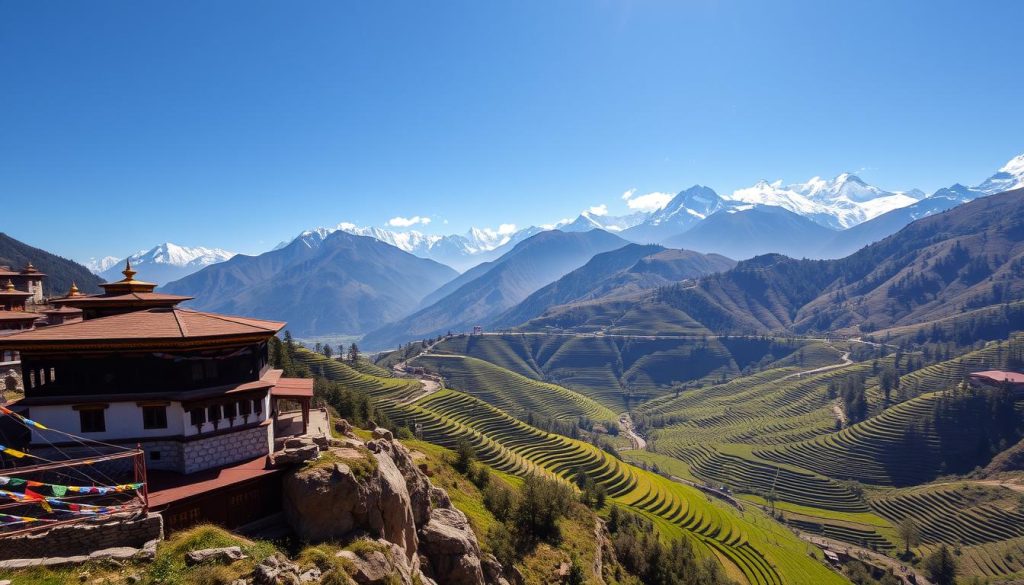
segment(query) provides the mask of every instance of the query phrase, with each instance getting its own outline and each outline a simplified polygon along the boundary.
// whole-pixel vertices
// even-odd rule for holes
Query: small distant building
[[[482,335],[483,333],[483,328],[481,325],[477,325],[473,327],[472,335]]]
[[[44,298],[43,279],[47,276],[37,269],[29,261],[23,269],[19,270],[14,270],[9,266],[0,266],[0,282],[11,282],[18,289],[29,293],[29,304],[44,304]]]
[[[0,270],[0,274],[6,275],[6,282],[0,276],[0,336],[23,330],[32,329],[37,321],[42,319],[42,315],[28,310],[29,303],[35,298],[35,293],[18,289],[9,270]],[[41,284],[36,290],[41,291]]]
[[[1024,397],[1024,374],[1015,372],[995,370],[975,372],[969,374],[968,380],[971,385],[977,387],[1009,387],[1015,396],[1020,397]]]

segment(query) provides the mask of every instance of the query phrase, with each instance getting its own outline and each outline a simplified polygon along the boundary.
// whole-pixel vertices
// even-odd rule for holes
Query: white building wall
[[[184,432],[183,434],[187,437],[214,432],[216,430],[223,430],[230,427],[243,425],[257,422],[261,422],[267,419],[269,415],[269,392],[268,395],[262,399],[262,408],[259,414],[252,412],[247,416],[239,415],[231,419],[223,418],[215,425],[209,421],[205,422],[200,429],[191,423],[191,417],[188,412],[182,411],[182,417]]]
[[[121,439],[137,438],[148,439],[184,435],[183,422],[186,416],[179,402],[172,402],[167,407],[167,429],[143,429],[142,407],[134,401],[130,402],[111,402],[104,411],[106,432],[82,432],[79,412],[70,405],[32,406],[30,410],[30,418],[48,427],[87,438],[105,441]],[[33,443],[45,443],[45,439],[56,440],[52,432],[41,436],[39,431],[33,431]]]
[[[191,418],[180,402],[171,402],[167,407],[167,429],[143,429],[142,407],[134,401],[112,402],[104,409],[106,432],[82,433],[79,412],[70,405],[34,406],[30,408],[30,418],[48,427],[87,438],[105,441],[124,439],[157,439],[169,437],[194,437],[198,435],[264,421],[269,417],[269,394],[262,399],[262,406],[260,414],[250,413],[247,417],[240,415],[229,419],[223,418],[215,425],[207,420],[199,429],[191,423]],[[47,439],[55,442],[59,440],[51,433],[43,435],[34,430],[32,442],[45,444]]]

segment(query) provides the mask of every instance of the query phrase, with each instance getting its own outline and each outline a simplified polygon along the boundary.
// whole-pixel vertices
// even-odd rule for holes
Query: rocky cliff
[[[284,481],[284,507],[287,520],[297,535],[307,542],[344,542],[359,539],[372,544],[350,548],[337,554],[351,567],[350,574],[360,584],[391,583],[396,577],[402,584],[433,583],[457,585],[505,583],[500,565],[492,556],[482,554],[476,536],[465,515],[453,507],[446,491],[432,485],[426,474],[417,467],[409,450],[384,429],[378,428],[373,433],[373,439],[365,442],[350,434],[346,440],[332,440],[319,458],[289,472]]]

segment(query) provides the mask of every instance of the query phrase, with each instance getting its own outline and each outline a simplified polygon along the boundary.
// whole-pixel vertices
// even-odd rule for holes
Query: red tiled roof
[[[251,392],[264,391],[273,387],[281,376],[281,370],[266,370],[259,380],[182,391],[150,392],[143,391],[127,393],[92,394],[85,396],[70,397],[62,395],[51,395],[23,398],[21,404],[25,406],[32,406],[75,403],[104,403],[125,401],[127,395],[132,400],[162,400],[189,403],[233,395],[243,395]]]
[[[55,304],[65,304],[77,306],[83,304],[96,304],[113,303],[122,304],[127,301],[169,302],[181,302],[190,300],[194,297],[147,292],[137,292],[124,294],[75,296],[52,299],[51,302]]]
[[[152,470],[148,472],[149,504],[151,508],[157,509],[188,498],[266,475],[281,472],[269,466],[268,460],[265,456],[220,468],[207,470],[187,475],[166,471]]]
[[[271,321],[229,316],[178,308],[153,308],[77,322],[53,326],[5,337],[2,343],[7,347],[13,347],[71,341],[78,342],[160,340],[183,340],[275,334],[285,326],[284,322]]]
[[[0,321],[25,321],[37,319],[43,317],[38,313],[19,311],[6,311],[0,310]]]
[[[1002,382],[1007,381],[1013,383],[1024,383],[1024,374],[1020,373],[1004,371],[993,370],[991,371],[986,371],[974,372],[969,375],[988,379],[994,382]]]
[[[282,397],[312,397],[314,380],[310,378],[281,378],[271,391],[271,396]]]
[[[56,309],[51,309],[40,311],[40,313],[47,315],[77,314],[81,314],[83,311],[80,309],[67,306],[63,306]]]
[[[32,277],[46,276],[44,273],[34,270],[30,272],[14,270],[11,270],[10,267],[2,267],[0,270],[0,276],[6,277],[21,276],[34,276]]]

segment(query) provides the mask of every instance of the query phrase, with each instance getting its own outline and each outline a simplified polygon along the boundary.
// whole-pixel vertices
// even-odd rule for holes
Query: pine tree
[[[354,341],[350,346],[348,352],[348,360],[353,363],[359,360],[359,348]]]
[[[946,545],[942,545],[925,559],[923,566],[928,578],[937,585],[955,585],[958,570],[956,562]]]

